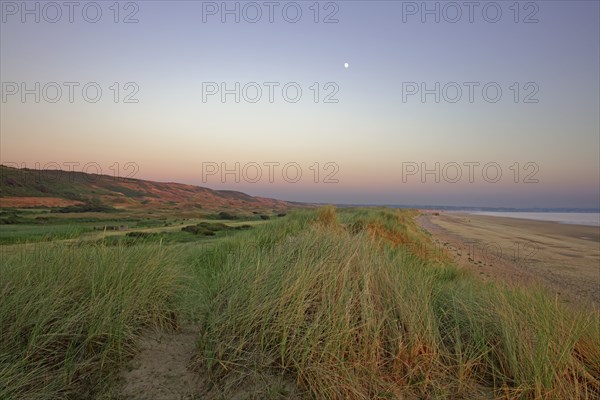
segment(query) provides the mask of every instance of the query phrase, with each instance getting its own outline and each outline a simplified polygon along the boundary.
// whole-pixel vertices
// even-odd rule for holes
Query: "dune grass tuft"
[[[160,246],[124,247],[87,246],[66,248],[64,244],[45,246],[43,261],[33,251],[4,257],[0,272],[0,391],[0,399],[34,399],[90,398],[106,389],[109,379],[134,351],[136,337],[144,327],[172,327],[177,320],[172,305],[172,297],[180,284],[180,274],[172,262],[172,255]]]
[[[113,378],[136,351],[136,340],[146,328],[175,329],[181,321],[191,320],[200,327],[196,368],[218,388],[230,387],[233,394],[251,378],[253,388],[264,382],[267,388],[257,397],[335,399],[408,399],[417,398],[474,399],[600,399],[600,321],[597,312],[568,309],[540,288],[524,288],[483,282],[452,263],[414,222],[416,211],[369,208],[339,210],[329,206],[318,210],[299,210],[250,230],[231,230],[230,234],[207,242],[168,245],[158,242],[108,246],[96,243],[44,243],[34,251],[2,253],[0,285],[0,399],[70,399],[110,397]]]
[[[526,289],[481,282],[452,264],[428,259],[426,254],[414,249],[428,249],[427,238],[413,222],[414,213],[397,210],[345,210],[337,216],[331,207],[316,212],[313,217],[298,216],[301,227],[283,237],[274,233],[268,246],[250,249],[238,246],[234,257],[223,258],[212,276],[204,319],[198,366],[211,372],[217,379],[235,371],[268,371],[289,377],[310,397],[322,399],[429,398],[478,398],[533,399],[598,398],[598,360],[600,355],[597,315],[571,312],[552,299],[541,289]],[[264,228],[263,235],[283,229],[274,224]]]

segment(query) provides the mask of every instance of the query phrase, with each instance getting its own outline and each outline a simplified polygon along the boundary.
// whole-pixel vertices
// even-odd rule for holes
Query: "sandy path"
[[[518,284],[541,284],[565,302],[578,305],[590,305],[600,310],[600,228],[591,226],[569,225],[550,222],[454,213],[442,213],[438,215],[428,212],[417,218],[419,225],[432,234],[433,238],[439,249],[446,249],[460,265],[473,271],[484,279],[493,279]]]
[[[146,332],[139,341],[140,351],[121,374],[121,384],[115,388],[114,398],[121,400],[221,400],[225,399],[242,400],[266,399],[271,400],[297,400],[301,398],[293,380],[282,376],[270,374],[269,371],[231,371],[224,380],[214,381],[205,373],[190,368],[194,358],[198,356],[198,341],[200,329],[196,326],[189,325],[176,332],[169,333],[161,332]]]
[[[190,327],[185,327],[174,333],[149,332],[144,335],[140,341],[140,351],[132,361],[130,365],[130,369],[122,373],[123,383],[118,398],[134,400],[168,400],[199,399],[204,386],[200,375],[190,370],[189,366],[192,359],[197,353],[198,328]]]

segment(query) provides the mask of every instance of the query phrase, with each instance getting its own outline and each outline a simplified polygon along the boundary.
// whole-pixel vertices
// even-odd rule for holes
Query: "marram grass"
[[[104,392],[107,380],[134,352],[134,339],[142,328],[160,326],[167,327],[175,322],[171,299],[180,284],[180,274],[171,261],[172,255],[159,245],[126,248],[97,246],[72,247],[62,244],[43,247],[43,258],[38,257],[42,249],[3,256],[0,274],[0,399],[43,399],[86,398]]]
[[[234,257],[224,259],[213,276],[212,289],[208,294],[198,364],[220,378],[233,371],[268,371],[288,376],[309,397],[321,399],[455,398],[549,399],[598,398],[600,392],[598,316],[591,313],[576,313],[563,307],[539,289],[525,289],[481,282],[451,264],[427,259],[426,252],[420,253],[406,249],[427,249],[427,238],[414,223],[410,212],[381,210],[342,211],[339,216],[330,207],[304,219],[303,227],[284,237],[274,235],[268,247],[247,249],[240,245]],[[271,224],[266,230],[281,228]]]
[[[249,231],[212,241],[207,245],[187,244],[166,246],[159,243],[115,246],[71,242],[42,244],[39,251],[3,252],[0,278],[0,399],[67,399],[104,398],[111,392],[112,379],[136,351],[136,341],[145,328],[174,329],[180,321],[191,319],[200,326],[196,367],[203,380],[225,387],[246,384],[240,376],[267,383],[274,374],[299,390],[293,396],[325,399],[600,399],[600,326],[597,312],[568,309],[539,288],[523,288],[483,282],[452,264],[447,256],[437,253],[427,235],[414,224],[415,211],[376,209],[326,209],[298,211]],[[286,398],[285,392],[266,390],[276,398]],[[226,391],[217,398],[229,398]]]

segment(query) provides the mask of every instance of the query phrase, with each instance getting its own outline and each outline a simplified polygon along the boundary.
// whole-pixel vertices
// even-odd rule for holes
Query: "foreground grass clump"
[[[133,247],[75,246],[48,244],[33,251],[3,255],[0,279],[0,399],[42,399],[89,398],[106,390],[109,378],[134,351],[134,340],[143,328],[154,326],[169,327],[176,323],[171,299],[180,284],[180,274],[172,260],[174,256],[158,245]]]
[[[204,300],[199,365],[219,380],[231,372],[263,371],[282,375],[292,380],[309,397],[323,399],[421,398],[591,399],[600,397],[600,334],[597,314],[569,312],[539,289],[527,290],[480,282],[440,257],[430,257],[428,239],[413,222],[414,212],[395,210],[345,210],[339,213],[329,207],[313,213],[298,213],[255,231],[256,246],[244,246],[244,236],[218,245],[203,262]]]

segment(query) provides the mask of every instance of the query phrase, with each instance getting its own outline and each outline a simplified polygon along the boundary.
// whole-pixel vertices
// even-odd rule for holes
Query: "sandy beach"
[[[600,311],[600,228],[594,226],[570,225],[553,222],[457,213],[423,211],[417,222],[431,234],[440,251],[446,250],[459,265],[473,271],[484,280],[500,280],[511,284],[542,285],[564,302],[577,306],[591,306]]]

